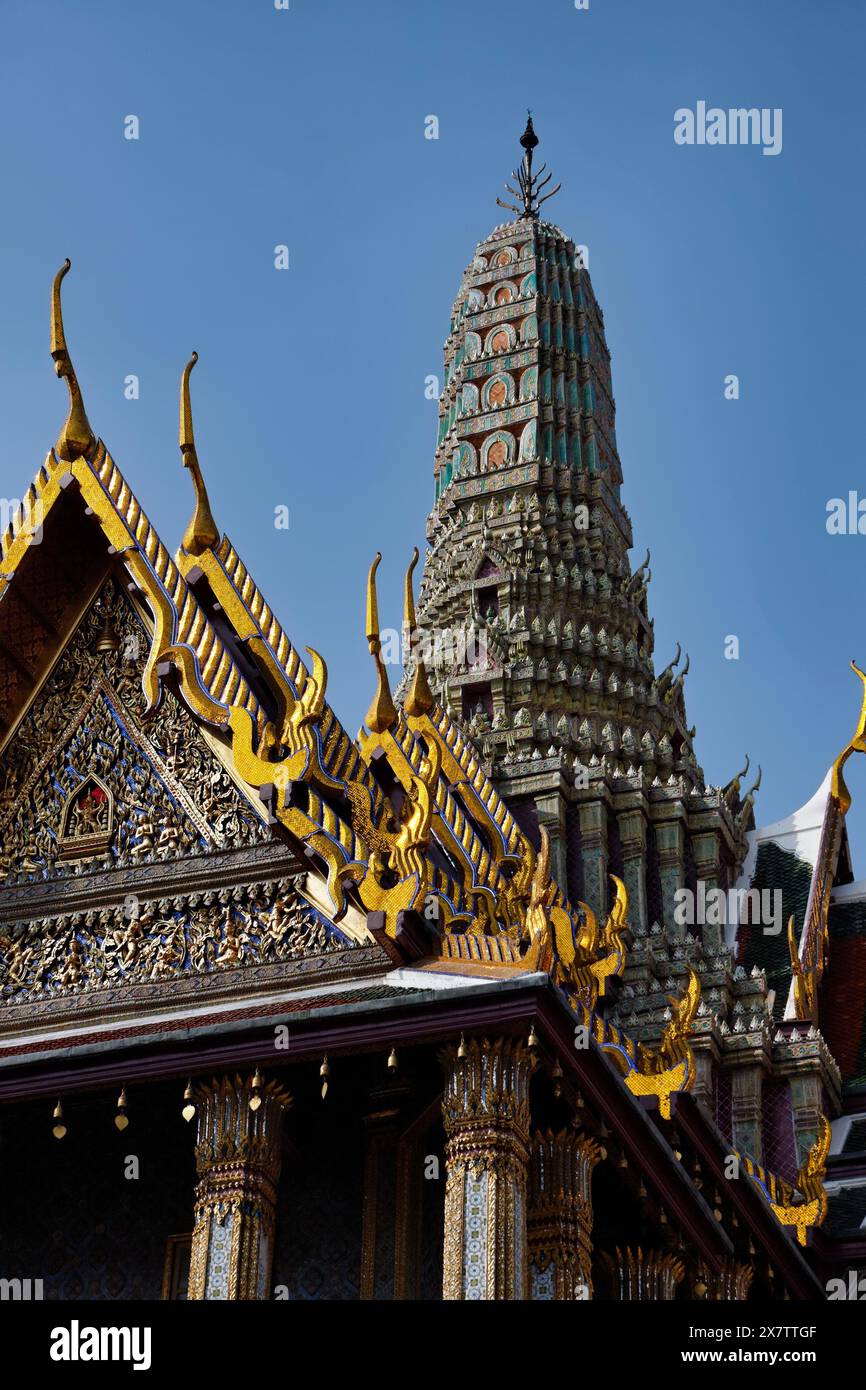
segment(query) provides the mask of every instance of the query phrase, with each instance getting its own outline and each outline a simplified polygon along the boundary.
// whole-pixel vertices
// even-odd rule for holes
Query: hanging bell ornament
[[[55,1122],[52,1129],[53,1136],[60,1141],[67,1133],[67,1128],[63,1121],[63,1107],[59,1098],[53,1112],[53,1118]]]
[[[554,1082],[553,1094],[555,1098],[560,1098],[562,1091],[562,1087],[561,1083],[563,1076],[563,1068],[557,1058],[551,1071],[551,1077]]]
[[[389,1071],[394,1072],[398,1069],[398,1058],[396,1050],[393,1046],[388,1057],[387,1066]]]
[[[531,1027],[527,1042],[527,1045],[530,1050],[536,1050],[539,1046],[539,1039],[533,1022]]]
[[[319,1069],[319,1074],[322,1079],[321,1095],[323,1100],[326,1098],[329,1087],[329,1079],[331,1070],[327,1055],[325,1054]]]
[[[190,1122],[196,1113],[193,1090],[190,1079],[188,1082],[184,1092],[183,1097],[185,1103],[181,1113],[185,1121]]]
[[[468,1053],[468,1050],[466,1046],[464,1035],[462,1033],[461,1036],[459,1046],[457,1052],[457,1057],[461,1060],[465,1059]]]
[[[117,1101],[116,1112],[114,1119],[115,1126],[119,1131],[123,1131],[129,1125],[129,1120],[126,1113],[127,1107],[127,1098],[125,1088],[123,1086]]]

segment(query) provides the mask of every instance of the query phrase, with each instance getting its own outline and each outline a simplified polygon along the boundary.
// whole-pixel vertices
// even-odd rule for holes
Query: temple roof
[[[489,777],[473,744],[430,692],[420,649],[415,647],[412,677],[402,708],[393,703],[379,638],[374,561],[368,578],[366,632],[378,688],[364,727],[353,741],[326,702],[327,667],[315,650],[305,665],[235,549],[214,523],[194,439],[190,398],[191,358],[182,376],[180,446],[196,494],[194,515],[175,557],[166,548],[102,441],[91,432],[63,332],[59,286],[68,266],[56,278],[52,303],[52,352],[70,391],[70,414],[56,446],[49,453],[0,547],[0,634],[5,680],[0,693],[5,748],[76,624],[108,575],[125,586],[148,631],[149,648],[140,674],[146,716],[158,714],[169,693],[181,701],[268,830],[274,846],[310,867],[304,910],[331,925],[352,919],[344,990],[337,977],[321,997],[343,1010],[352,995],[400,1000],[410,995],[506,990],[540,981],[551,988],[571,1022],[609,1059],[631,1096],[657,1099],[662,1116],[670,1117],[672,1096],[690,1089],[697,1074],[689,1040],[700,997],[699,976],[686,965],[657,1050],[637,1043],[605,1014],[618,993],[630,941],[626,885],[613,876],[613,905],[602,921],[583,902],[571,902],[552,876],[547,830],[533,845]],[[201,1013],[203,1028],[238,1026],[267,1007],[273,975],[266,975],[245,1008],[231,999],[181,1004],[182,1031]],[[417,552],[406,575],[406,627],[417,636],[412,582]],[[39,872],[24,862],[13,873],[11,887],[40,883]],[[788,1202],[792,1190],[774,1185],[761,1171],[764,1194]],[[24,1043],[7,1045],[7,1060],[40,1042],[35,1032]],[[55,1047],[61,1043],[62,1000],[51,1028]],[[274,1014],[286,1013],[286,990],[276,990]],[[308,989],[291,1007],[316,1007]]]

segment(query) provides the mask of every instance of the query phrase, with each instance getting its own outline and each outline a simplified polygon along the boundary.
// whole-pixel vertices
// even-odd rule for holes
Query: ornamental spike
[[[366,717],[366,723],[371,732],[382,733],[393,728],[397,722],[397,712],[393,702],[386,669],[382,660],[376,585],[376,572],[382,557],[378,551],[369,571],[367,591],[366,633],[370,654],[374,658],[377,674],[377,690]]]
[[[54,452],[59,459],[70,463],[79,457],[88,457],[96,441],[87,417],[81,392],[68,350],[63,325],[61,295],[61,283],[71,267],[71,260],[67,258],[54,278],[51,303],[50,350],[57,376],[66,379],[70,400],[69,414],[56,443]]]
[[[189,382],[190,374],[198,359],[198,353],[194,351],[184,369],[181,381],[179,441],[184,466],[189,469],[192,477],[196,500],[193,514],[184,534],[181,544],[184,551],[191,555],[200,555],[204,550],[213,549],[219,544],[220,534],[212,514],[208,497],[197,455],[194,436]]]
[[[404,626],[407,631],[410,645],[414,652],[414,669],[412,679],[404,703],[405,712],[411,716],[427,714],[433,708],[434,698],[430,688],[417,636],[417,625],[412,582],[414,570],[418,562],[419,552],[415,546],[412,559],[406,573],[405,582],[404,611]]]
[[[512,174],[518,185],[518,191],[506,184],[506,190],[522,202],[522,206],[504,202],[497,197],[497,205],[517,213],[518,218],[538,218],[540,206],[558,192],[562,184],[558,184],[550,191],[539,197],[541,190],[549,183],[552,176],[548,173],[545,178],[541,178],[547,167],[544,163],[535,174],[532,168],[533,152],[539,143],[532,121],[531,111],[529,111],[526,127],[520,139],[524,154],[520,167]]]

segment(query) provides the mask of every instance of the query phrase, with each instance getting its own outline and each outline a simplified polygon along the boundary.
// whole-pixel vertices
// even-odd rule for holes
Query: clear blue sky
[[[847,659],[866,661],[866,629],[860,611],[866,537],[826,535],[826,500],[866,486],[862,447],[865,8],[856,0],[655,0],[593,0],[583,13],[569,0],[365,0],[293,0],[285,13],[268,0],[79,0],[4,7],[0,28],[2,359],[2,494],[20,496],[64,420],[66,395],[48,357],[48,298],[52,276],[66,254],[74,261],[65,289],[66,329],[91,419],[172,549],[190,513],[190,490],[177,453],[177,381],[191,347],[201,354],[192,382],[199,449],[215,512],[299,646],[315,644],[329,661],[332,703],[354,733],[374,685],[362,633],[364,576],[374,549],[382,548],[382,621],[398,625],[401,575],[431,503],[436,404],[424,398],[424,376],[439,372],[451,303],[474,245],[503,217],[493,200],[515,163],[527,105],[562,189],[549,214],[589,251],[612,354],[625,499],[635,525],[635,564],[652,547],[658,665],[667,663],[679,638],[693,659],[685,694],[707,778],[727,780],[747,750],[765,766],[758,821],[778,819],[807,800],[854,726],[860,690]],[[783,108],[783,153],[772,159],[756,148],[675,146],[673,111],[696,104]],[[856,868],[866,876],[866,768],[851,774]],[[741,400],[723,399],[725,374],[740,375]],[[741,660],[723,660],[727,633],[740,636]],[[273,269],[275,244],[289,245],[291,269]],[[126,374],[140,376],[140,400],[123,399]],[[274,506],[290,507],[290,530],[273,529]],[[139,116],[140,140],[123,139],[124,117]],[[439,141],[423,139],[428,114],[440,119]]]

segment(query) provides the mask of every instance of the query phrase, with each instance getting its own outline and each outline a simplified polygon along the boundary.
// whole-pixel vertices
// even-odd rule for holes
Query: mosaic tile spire
[[[681,653],[656,675],[652,621],[648,613],[649,557],[633,571],[629,561],[633,528],[621,499],[622,472],[616,439],[614,395],[603,319],[580,248],[562,230],[538,217],[539,174],[533,174],[531,157],[538,140],[530,122],[524,135],[516,220],[499,226],[481,242],[461,281],[444,350],[445,370],[434,464],[435,504],[427,522],[428,549],[418,611],[432,687],[474,739],[518,819],[548,825],[556,876],[568,891],[605,910],[609,871],[627,872],[629,855],[642,864],[629,893],[644,919],[655,894],[657,916],[669,902],[687,854],[681,827],[687,818],[685,804],[707,807],[703,773],[696,760],[682,692],[689,661]],[[646,842],[658,820],[681,823],[673,836],[676,873],[646,867]],[[741,834],[728,816],[730,868],[741,854]]]

